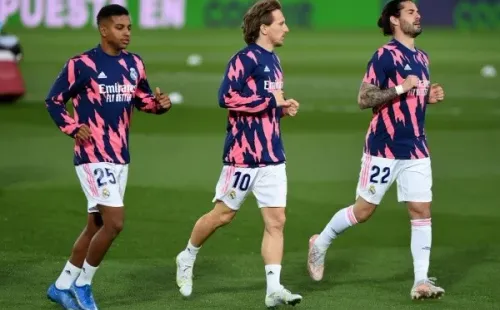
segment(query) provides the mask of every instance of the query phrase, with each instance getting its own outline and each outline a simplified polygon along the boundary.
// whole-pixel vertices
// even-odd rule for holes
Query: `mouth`
[[[122,39],[121,42],[123,44],[128,45],[130,43],[130,39]]]

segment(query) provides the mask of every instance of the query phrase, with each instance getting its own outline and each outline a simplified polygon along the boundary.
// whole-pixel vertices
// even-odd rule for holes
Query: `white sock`
[[[196,256],[201,247],[196,247],[192,244],[190,240],[188,242],[187,248],[186,246],[185,252],[187,253],[188,257],[194,261],[196,258]]]
[[[73,283],[78,277],[82,269],[75,266],[68,261],[64,267],[63,270],[58,278],[55,283],[56,288],[61,290],[65,290],[70,289],[70,288]]]
[[[281,265],[273,264],[269,264],[271,265],[265,265],[266,278],[267,282],[267,294],[269,294],[277,291],[281,289],[280,279]]]
[[[327,225],[316,240],[315,245],[319,248],[325,250],[331,245],[332,240],[337,238],[340,234],[348,228],[358,223],[354,214],[353,209],[353,205],[348,207],[340,210],[335,214]]]
[[[98,268],[98,266],[96,267],[89,265],[85,259],[85,261],[82,270],[79,276],[76,281],[76,285],[78,286],[91,285],[92,279],[94,275]]]
[[[411,251],[413,258],[414,270],[415,278],[415,282],[429,278],[428,277],[428,273],[432,240],[432,233],[431,218],[425,219],[411,220]]]

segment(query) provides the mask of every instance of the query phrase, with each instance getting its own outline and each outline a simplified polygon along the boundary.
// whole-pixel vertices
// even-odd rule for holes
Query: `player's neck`
[[[101,48],[103,51],[105,53],[111,56],[116,56],[120,55],[121,51],[116,49],[111,46],[106,42],[102,40],[101,43]]]
[[[407,36],[405,35],[400,35],[396,34],[395,36],[394,34],[394,39],[398,41],[405,46],[411,50],[415,50],[415,39]]]
[[[261,47],[266,50],[270,52],[273,52],[274,48],[274,45],[263,38],[260,38],[256,40],[255,44],[259,45]]]

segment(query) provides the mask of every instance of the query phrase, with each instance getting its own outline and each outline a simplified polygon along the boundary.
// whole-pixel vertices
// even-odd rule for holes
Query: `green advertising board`
[[[343,1],[323,0],[282,0],[281,2],[288,26],[319,28],[325,28],[372,27],[376,25],[377,17],[380,12],[380,2],[372,0]],[[243,15],[246,11],[256,0],[197,0],[187,2],[186,15],[187,27],[197,28],[212,27],[236,27],[241,25]]]

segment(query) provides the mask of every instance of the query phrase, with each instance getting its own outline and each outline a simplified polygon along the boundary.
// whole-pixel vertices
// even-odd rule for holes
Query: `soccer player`
[[[280,284],[281,263],[283,254],[283,233],[287,192],[287,179],[285,163],[285,154],[281,137],[280,122],[284,115],[295,116],[300,103],[292,99],[285,100],[282,92],[283,84],[283,73],[279,59],[273,50],[282,45],[288,29],[279,1],[273,0],[262,0],[254,4],[246,13],[243,20],[243,30],[246,47],[236,53],[230,60],[218,93],[219,106],[228,110],[227,132],[223,153],[223,167],[215,190],[214,209],[199,218],[194,227],[186,248],[177,255],[177,283],[183,296],[190,296],[192,292],[192,283],[193,268],[197,254],[201,247],[218,228],[231,222],[249,193],[253,193],[261,211],[265,227],[261,251],[265,265],[265,271],[267,279],[266,306],[271,307],[281,304],[295,304],[301,302],[302,296],[291,293]]]
[[[359,91],[358,102],[361,109],[373,108],[373,117],[367,132],[356,195],[356,200],[354,204],[337,212],[319,235],[312,236],[309,243],[308,268],[311,278],[319,282],[323,276],[325,255],[332,241],[350,227],[368,220],[393,182],[397,182],[398,202],[406,202],[411,220],[411,251],[413,259],[415,280],[411,292],[412,299],[429,298],[438,298],[444,294],[444,289],[435,285],[434,279],[428,277],[428,273],[432,238],[431,227],[432,176],[431,163],[424,127],[427,104],[434,104],[444,99],[443,89],[437,84],[430,84],[429,67],[429,58],[425,52],[415,47],[415,39],[422,31],[420,21],[421,17],[416,5],[411,0],[394,0],[386,3],[378,23],[384,34],[393,36],[392,40],[376,51],[367,66],[367,70]]]
[[[87,207],[88,217],[87,224],[73,246],[71,256],[57,280],[48,290],[48,298],[68,309],[97,309],[92,292],[92,279],[113,241],[123,229],[124,217],[124,196],[130,159],[129,148],[129,128],[131,115],[134,107],[147,113],[162,114],[170,109],[171,103],[167,95],[161,93],[158,87],[153,95],[148,82],[144,64],[139,55],[124,51],[130,42],[131,30],[131,23],[127,9],[118,5],[103,6],[97,16],[97,22],[102,40],[98,46],[68,61],[52,87],[46,101],[46,107],[52,118],[61,131],[75,139],[74,154],[74,165],[83,190],[88,201]],[[73,117],[67,112],[65,104],[71,97],[74,109]]]

